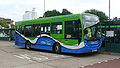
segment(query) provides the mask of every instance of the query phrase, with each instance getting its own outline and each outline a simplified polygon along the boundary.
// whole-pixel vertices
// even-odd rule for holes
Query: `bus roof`
[[[57,22],[61,22],[65,21],[72,20],[80,19],[80,15],[82,14],[72,14],[70,15],[65,15],[59,16],[49,17],[37,19],[24,21],[20,21],[15,23],[15,25],[27,25],[34,24],[47,23]]]

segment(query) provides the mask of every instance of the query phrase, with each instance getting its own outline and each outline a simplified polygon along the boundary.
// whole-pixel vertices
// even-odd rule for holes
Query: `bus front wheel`
[[[31,45],[29,41],[27,41],[25,45],[25,48],[29,50],[31,49],[31,46],[29,45]]]
[[[53,51],[58,54],[61,53],[61,45],[59,43],[55,43],[53,47]]]

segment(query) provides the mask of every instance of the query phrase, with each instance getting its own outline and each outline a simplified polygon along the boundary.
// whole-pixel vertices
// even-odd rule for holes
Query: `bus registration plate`
[[[92,52],[96,52],[98,50],[94,49],[96,50],[92,50]]]

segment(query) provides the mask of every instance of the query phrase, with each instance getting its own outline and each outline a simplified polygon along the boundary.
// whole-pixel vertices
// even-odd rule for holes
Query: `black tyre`
[[[31,49],[31,45],[29,41],[27,41],[25,45],[25,48],[29,50]]]
[[[61,53],[61,45],[59,43],[55,43],[53,47],[53,51],[58,54]]]

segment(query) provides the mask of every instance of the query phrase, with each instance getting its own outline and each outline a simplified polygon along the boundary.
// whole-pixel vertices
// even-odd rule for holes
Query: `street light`
[[[110,19],[110,12],[111,6],[110,3],[111,5],[110,0],[109,1],[109,21]]]
[[[43,15],[45,12],[45,0],[44,1],[44,12]],[[44,15],[43,17],[45,17]]]

